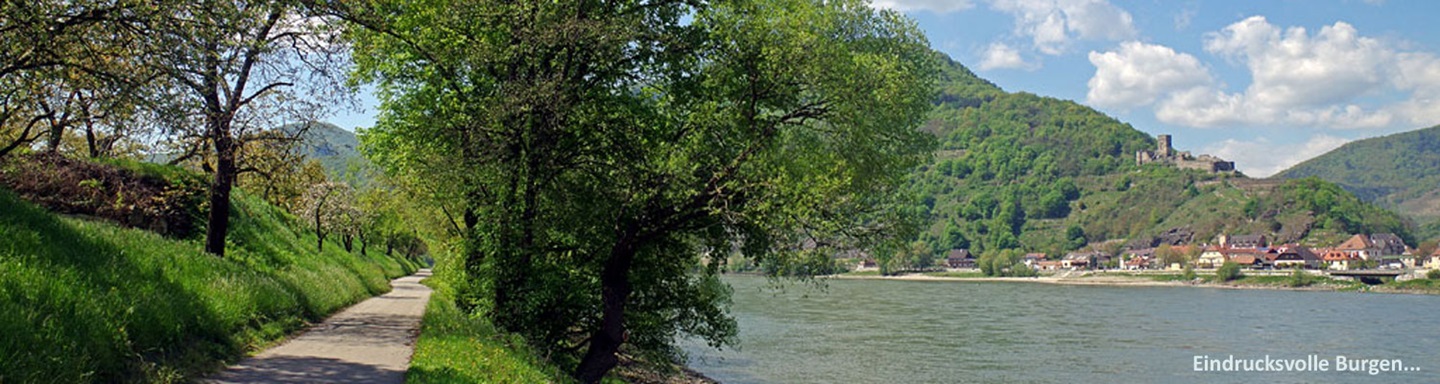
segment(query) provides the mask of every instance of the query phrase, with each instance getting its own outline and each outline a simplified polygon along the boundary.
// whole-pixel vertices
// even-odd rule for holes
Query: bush
[[[1434,269],[1426,273],[1426,277],[1429,279],[1434,280],[1440,280],[1440,269]]]
[[[1187,263],[1183,269],[1182,278],[1187,281],[1192,281],[1196,278],[1196,274],[1192,266]]]
[[[1231,281],[1239,278],[1242,276],[1241,269],[1239,264],[1231,261],[1226,261],[1217,271],[1217,276],[1220,281]]]
[[[37,153],[6,158],[0,168],[0,184],[12,190],[23,199],[55,212],[104,218],[127,227],[144,229],[174,238],[187,238],[203,232],[204,211],[208,210],[206,196],[208,184],[202,176],[173,167],[122,163],[118,161],[101,163],[72,158],[53,153]]]
[[[1292,273],[1289,280],[1287,282],[1288,286],[1293,287],[1302,287],[1310,285],[1313,283],[1312,277],[1301,268],[1297,266]]]
[[[1038,276],[1038,272],[1022,263],[1018,263],[1013,265],[1010,269],[1009,276],[1014,277],[1034,277]]]

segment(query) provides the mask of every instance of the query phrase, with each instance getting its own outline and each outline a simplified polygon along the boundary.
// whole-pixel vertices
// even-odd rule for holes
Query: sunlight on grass
[[[0,382],[185,382],[214,369],[225,360],[234,359],[347,305],[389,290],[388,279],[417,270],[417,263],[380,256],[365,257],[348,253],[333,245],[320,253],[314,252],[314,234],[295,231],[286,214],[254,197],[236,196],[230,257],[223,259],[204,253],[198,240],[175,240],[142,230],[123,228],[107,223],[60,217],[17,199],[10,191],[0,190]]]
[[[498,331],[487,320],[467,315],[456,306],[451,289],[439,278],[429,278],[424,283],[435,288],[425,313],[422,329],[406,379],[407,383],[550,383],[570,381],[557,368],[542,361],[518,336],[508,335]]]

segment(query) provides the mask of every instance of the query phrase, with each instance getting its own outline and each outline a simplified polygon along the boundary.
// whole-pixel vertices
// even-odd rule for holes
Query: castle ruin
[[[1164,134],[1156,136],[1158,144],[1155,151],[1143,150],[1136,153],[1136,165],[1155,164],[1168,164],[1183,169],[1194,169],[1214,173],[1230,173],[1235,171],[1234,163],[1207,154],[1203,154],[1197,157],[1191,155],[1189,151],[1178,152],[1173,149],[1171,135]]]

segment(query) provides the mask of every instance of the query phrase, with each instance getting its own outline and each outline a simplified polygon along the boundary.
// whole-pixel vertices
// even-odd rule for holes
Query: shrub
[[[14,191],[23,199],[56,212],[104,218],[127,227],[145,229],[174,238],[186,238],[200,233],[206,205],[207,184],[202,176],[177,169],[168,169],[158,166],[92,162],[53,153],[37,153],[3,159],[6,166],[0,169],[0,184]]]
[[[1010,269],[1009,276],[1016,277],[1034,277],[1038,276],[1038,272],[1022,263],[1018,263],[1013,265]]]
[[[1239,264],[1231,261],[1226,261],[1217,271],[1217,276],[1220,281],[1231,281],[1239,278],[1242,276]]]
[[[1429,279],[1434,280],[1440,280],[1440,269],[1434,269],[1426,273],[1426,277]]]
[[[1192,281],[1196,278],[1196,274],[1192,266],[1187,263],[1183,269],[1182,278],[1187,281]]]
[[[1292,273],[1287,283],[1289,287],[1304,287],[1312,284],[1313,282],[1309,274],[1307,273],[1301,268],[1297,266]]]

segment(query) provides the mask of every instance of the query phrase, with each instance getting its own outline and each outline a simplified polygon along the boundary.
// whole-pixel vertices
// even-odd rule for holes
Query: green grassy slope
[[[0,189],[0,382],[184,382],[217,367],[220,362],[238,357],[349,304],[389,290],[388,278],[405,275],[417,268],[416,263],[374,255],[366,257],[343,252],[336,244],[327,244],[326,252],[316,252],[314,234],[294,231],[293,218],[255,197],[236,196],[228,258],[220,259],[205,253],[197,240],[172,240],[153,233],[100,222],[58,216],[21,200],[8,190]]]

